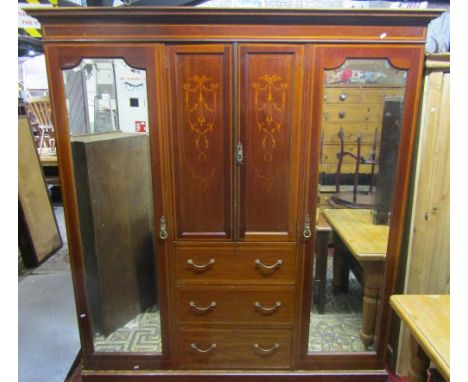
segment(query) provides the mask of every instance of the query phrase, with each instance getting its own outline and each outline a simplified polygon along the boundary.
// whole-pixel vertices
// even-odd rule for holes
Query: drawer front
[[[373,143],[374,141],[377,129],[377,141],[380,141],[380,126],[376,121],[370,122],[361,121],[359,122],[338,122],[324,123],[323,128],[323,144],[340,144],[340,140],[339,133],[341,129],[343,129],[344,135],[344,142],[349,143],[356,144],[359,134],[361,134],[362,143]]]
[[[371,104],[367,105],[357,104],[340,105],[334,104],[325,104],[323,111],[323,118],[325,122],[354,121],[381,121],[382,113],[382,105],[376,104]]]
[[[403,97],[405,89],[401,88],[394,89],[390,88],[385,88],[383,89],[366,89],[362,91],[362,102],[369,104],[383,104],[384,100],[384,97],[392,97],[399,96]]]
[[[291,330],[237,329],[195,329],[181,328],[178,334],[178,345],[181,367],[188,369],[236,369],[251,368],[286,369],[290,367],[291,347]]]
[[[278,288],[273,286],[265,288],[229,287],[203,287],[179,287],[176,292],[178,316],[180,324],[233,324],[274,325],[292,325],[293,317],[294,287]]]
[[[348,104],[346,103],[356,104],[361,103],[361,89],[337,88],[326,88],[324,92],[324,103]]]
[[[235,248],[223,247],[216,248],[206,247],[176,247],[175,261],[176,285],[191,284],[226,284],[230,285],[249,284],[294,284],[296,268],[295,245],[278,245],[252,248],[240,246]]]

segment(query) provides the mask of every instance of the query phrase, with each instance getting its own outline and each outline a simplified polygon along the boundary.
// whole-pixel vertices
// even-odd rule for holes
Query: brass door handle
[[[303,237],[307,240],[312,236],[311,225],[311,220],[310,215],[306,215],[304,222],[304,226]]]
[[[257,343],[256,343],[253,345],[255,349],[261,351],[262,353],[269,354],[273,352],[279,348],[279,343],[275,343],[271,348],[267,349],[266,349],[262,347]]]
[[[263,313],[272,313],[278,310],[282,305],[282,303],[278,301],[279,302],[276,302],[274,306],[270,307],[266,307],[262,306],[258,301],[254,303],[255,307]]]
[[[210,259],[208,263],[201,265],[195,264],[192,259],[188,259],[187,262],[187,264],[193,267],[194,269],[199,270],[204,270],[208,268],[212,265],[215,264],[215,259]]]
[[[195,343],[192,343],[191,346],[192,349],[197,351],[198,352],[203,353],[207,353],[216,348],[217,347],[216,343],[211,344],[207,349],[202,349],[198,347]]]
[[[206,312],[210,310],[216,306],[217,305],[215,301],[212,301],[208,306],[204,307],[200,307],[196,305],[193,301],[190,301],[189,304],[189,306],[200,312]]]
[[[167,231],[167,227],[166,220],[164,216],[161,216],[160,221],[160,231],[159,235],[162,240],[163,240],[167,239],[168,235]]]

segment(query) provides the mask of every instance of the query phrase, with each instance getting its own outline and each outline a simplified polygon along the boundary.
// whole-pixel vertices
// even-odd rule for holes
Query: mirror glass
[[[372,351],[375,347],[375,335],[379,326],[379,301],[382,290],[392,205],[399,148],[406,77],[406,71],[396,69],[385,59],[347,59],[343,65],[324,72],[319,174],[319,196],[316,227],[315,249],[313,255],[313,295],[309,332],[309,352],[353,352]]]
[[[90,59],[82,60],[77,67],[63,71],[76,193],[78,205],[78,215],[88,300],[88,312],[92,327],[95,352],[161,352],[161,336],[156,274],[156,264],[153,233],[153,214],[148,121],[146,72],[129,66],[121,59]]]

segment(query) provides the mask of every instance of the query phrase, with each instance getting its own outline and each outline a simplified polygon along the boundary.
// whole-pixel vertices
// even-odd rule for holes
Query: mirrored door
[[[95,352],[162,352],[160,317],[157,294],[157,272],[153,237],[154,225],[149,144],[146,71],[129,66],[123,59],[103,58],[85,58],[75,67],[63,71],[74,176],[85,274]]]
[[[315,86],[313,117],[316,154],[316,160],[312,162],[312,172],[318,181],[316,196],[316,226],[314,243],[306,255],[305,283],[310,301],[304,301],[308,310],[303,315],[307,321],[303,326],[304,336],[302,345],[310,356],[321,354],[342,355],[355,353],[370,354],[382,353],[382,335],[385,331],[389,287],[393,282],[401,244],[401,229],[411,154],[411,137],[414,132],[414,92],[418,79],[411,70],[420,63],[420,52],[416,49],[406,57],[405,49],[363,48],[344,47],[335,49],[321,47],[316,49],[314,78]]]

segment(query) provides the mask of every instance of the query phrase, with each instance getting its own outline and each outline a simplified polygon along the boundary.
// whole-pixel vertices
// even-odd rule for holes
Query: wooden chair
[[[33,98],[28,101],[28,109],[35,117],[40,131],[40,135],[37,150],[38,148],[39,155],[41,155],[45,142],[48,147],[50,153],[55,153],[55,135],[53,126],[51,118],[51,109],[49,97],[39,97],[37,98]]]

